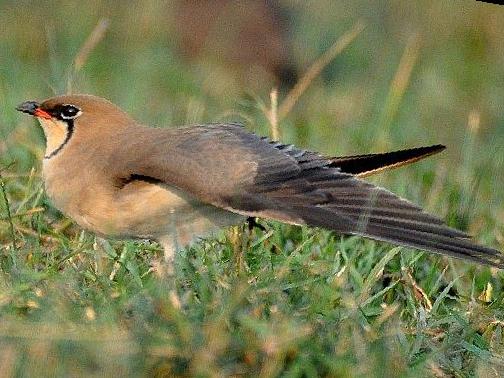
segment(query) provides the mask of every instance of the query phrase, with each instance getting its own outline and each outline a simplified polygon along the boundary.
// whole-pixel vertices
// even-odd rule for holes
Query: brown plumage
[[[175,251],[191,242],[194,238],[228,225],[236,224],[251,216],[278,220],[286,223],[322,227],[345,234],[355,234],[504,268],[504,255],[497,250],[477,245],[470,241],[467,234],[447,226],[438,218],[423,212],[421,208],[384,189],[365,182],[356,177],[415,161],[442,150],[444,146],[434,146],[382,154],[329,158],[258,136],[233,123],[198,125],[177,129],[148,128],[140,125],[112,103],[94,96],[75,95],[52,98],[41,103],[27,102],[20,105],[18,110],[37,116],[47,136],[47,149],[42,170],[47,191],[56,206],[82,226],[101,235],[124,238],[150,238],[162,242],[167,258],[172,258]]]

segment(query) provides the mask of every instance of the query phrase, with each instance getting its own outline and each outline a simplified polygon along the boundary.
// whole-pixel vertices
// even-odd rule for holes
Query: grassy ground
[[[57,212],[44,195],[39,163],[43,153],[43,135],[34,122],[13,111],[16,104],[27,99],[41,99],[70,90],[106,96],[145,123],[162,126],[230,119],[245,121],[247,128],[267,136],[271,122],[261,109],[268,106],[272,82],[267,74],[249,82],[235,67],[219,65],[207,59],[184,61],[177,53],[177,34],[173,27],[174,7],[155,1],[117,3],[97,0],[86,2],[0,1],[0,149],[1,153],[0,244],[0,375],[13,376],[175,376],[387,376],[467,376],[500,377],[504,368],[504,272],[356,237],[344,237],[322,230],[295,227],[260,221],[266,230],[237,228],[225,231],[220,237],[201,241],[177,256],[174,279],[166,276],[157,244],[97,240]],[[311,82],[308,89],[278,125],[283,140],[328,154],[359,153],[438,143],[449,145],[446,154],[372,179],[444,218],[452,226],[471,232],[480,243],[504,249],[504,191],[501,181],[504,168],[504,73],[503,8],[470,1],[377,2],[316,0],[305,2],[281,2],[293,18],[289,35],[291,57],[302,73],[359,19],[364,19],[365,30]],[[82,46],[102,17],[109,21],[102,38],[96,34],[88,55]]]

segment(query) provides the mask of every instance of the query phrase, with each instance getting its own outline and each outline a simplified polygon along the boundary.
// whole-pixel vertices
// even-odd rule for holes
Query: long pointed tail
[[[336,157],[330,158],[331,162],[331,166],[340,168],[343,172],[355,175],[359,177],[363,177],[377,173],[389,169],[395,168],[415,162],[429,156],[443,151],[446,147],[442,145],[434,145],[432,146],[415,148],[396,151],[385,153],[371,154],[350,156]]]

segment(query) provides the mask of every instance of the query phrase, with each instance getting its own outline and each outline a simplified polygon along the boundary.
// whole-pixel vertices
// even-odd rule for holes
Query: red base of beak
[[[52,118],[50,114],[43,110],[39,108],[40,109],[36,109],[33,115],[37,117],[43,118],[46,119],[50,119]]]

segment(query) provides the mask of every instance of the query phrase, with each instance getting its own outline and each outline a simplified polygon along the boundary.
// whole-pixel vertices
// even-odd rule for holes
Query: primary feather
[[[257,136],[234,124],[214,124],[196,126],[175,130],[152,130],[149,151],[131,151],[137,156],[141,156],[132,167],[129,161],[127,167],[138,174],[154,177],[188,192],[202,201],[243,215],[264,217],[293,224],[303,224],[326,228],[345,234],[359,235],[500,267],[504,267],[504,256],[495,249],[479,246],[471,242],[468,235],[445,225],[442,220],[426,213],[419,207],[380,187],[367,183],[348,173],[343,172],[337,161],[292,146],[270,141],[266,138]]]

